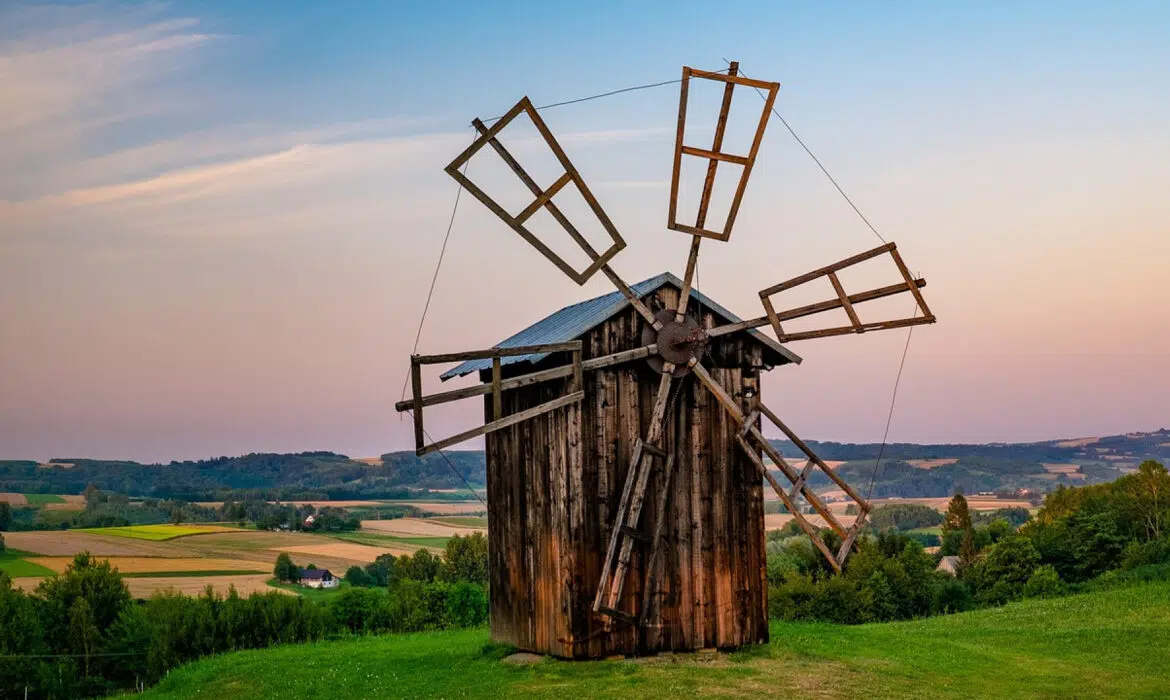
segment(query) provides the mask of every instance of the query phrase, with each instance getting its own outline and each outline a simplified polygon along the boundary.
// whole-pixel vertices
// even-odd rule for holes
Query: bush
[[[452,585],[447,597],[447,606],[446,617],[449,624],[458,627],[479,626],[488,620],[488,598],[484,589],[480,585],[464,581]]]
[[[1131,542],[1123,551],[1121,559],[1121,569],[1129,570],[1144,566],[1170,563],[1170,535],[1144,542]]]
[[[1036,568],[1025,584],[1023,590],[1023,595],[1028,598],[1041,597],[1053,597],[1061,595],[1065,592],[1066,588],[1054,567],[1050,565],[1043,565]]]
[[[343,579],[352,586],[361,587],[365,587],[375,585],[373,577],[363,568],[359,566],[352,566],[347,569]]]
[[[935,611],[940,614],[945,614],[961,612],[974,608],[975,604],[974,598],[970,589],[966,583],[948,576],[934,587],[932,606]]]

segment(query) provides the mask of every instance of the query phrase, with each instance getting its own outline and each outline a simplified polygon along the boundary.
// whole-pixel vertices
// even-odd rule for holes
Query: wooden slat
[[[492,357],[492,377],[491,386],[493,398],[493,421],[499,421],[503,416],[502,395],[500,383],[501,383],[501,357]]]
[[[748,165],[748,158],[732,154],[717,152],[711,150],[688,146],[683,146],[682,151],[683,155],[689,155],[721,162],[728,162],[744,166]]]
[[[815,454],[807,444],[798,436],[773,412],[764,404],[760,402],[759,407],[762,414],[766,417],[778,428],[782,431],[789,440],[810,458],[814,458]],[[828,477],[832,480],[856,502],[862,510],[869,510],[869,503],[857,493],[847,482],[826,466],[819,464]]]
[[[735,84],[729,81],[725,86],[719,114],[715,128],[711,151],[721,153]],[[702,228],[706,226],[706,220],[719,160],[713,159],[709,162],[696,218],[696,226]],[[733,76],[738,74],[738,62],[732,61],[729,65],[728,74]]]
[[[749,429],[749,435],[757,441],[761,447],[791,483],[797,483],[799,476],[793,467],[784,459],[759,430],[752,425]],[[835,516],[824,502],[812,489],[806,485],[801,488],[801,494],[805,499],[833,530],[844,538],[846,529]]]
[[[685,125],[691,68],[683,67],[680,91],[680,101],[679,108],[671,185],[668,207],[668,217],[667,228],[673,227],[677,218],[677,209],[679,188],[681,172],[681,161],[685,129]]]
[[[835,272],[829,272],[827,275],[842,305],[854,327],[860,331],[862,325],[840,281]]]
[[[559,352],[571,352],[575,350],[580,350],[582,346],[580,341],[570,341],[570,342],[501,348],[497,347],[480,350],[443,354],[416,356],[418,364],[438,364],[470,360],[533,354],[549,354]]]
[[[736,439],[738,444],[749,457],[760,473],[769,483],[781,501],[801,527],[830,563],[836,571],[841,572],[841,567],[836,558],[826,545],[818,532],[799,511],[794,502],[789,499],[787,494],[771,474],[757,453],[742,435],[737,435]]]
[[[780,87],[778,83],[764,81],[747,78],[739,75],[728,75],[723,73],[703,71],[704,70],[690,69],[693,76],[723,82],[727,82],[749,87],[766,90],[770,90]]]
[[[840,299],[835,299],[816,303],[777,313],[777,320],[782,321],[791,320],[842,307]],[[768,315],[748,320],[722,325],[707,331],[708,337],[716,337],[744,330],[768,325],[770,321]],[[850,303],[855,305],[863,302],[907,292],[907,286],[901,283],[854,294],[848,296]],[[918,288],[926,287],[926,279],[919,278],[913,281]],[[766,308],[771,305],[769,301],[764,301]]]
[[[423,407],[421,373],[421,366],[416,357],[411,357],[412,404],[411,402],[416,450],[424,448],[425,443],[425,437],[423,419]]]
[[[883,245],[817,269],[760,291],[760,297],[769,296],[828,274],[859,263],[887,252],[894,249],[894,243],[888,243]]]
[[[905,327],[931,324],[936,322],[936,318],[932,316],[908,318],[890,321],[865,323],[858,327],[846,326],[802,332],[785,333],[777,340],[782,343],[851,334],[876,330],[886,330]]]
[[[582,355],[582,349],[577,349],[572,352],[572,381],[570,387],[570,391],[580,391],[584,389]]]
[[[567,171],[551,185],[548,189],[543,192],[527,207],[519,214],[515,217],[517,221],[523,223],[541,208],[547,205],[558,192],[567,184],[572,181],[572,177]]]
[[[731,398],[720,384],[714,380],[705,368],[699,363],[692,364],[692,371],[704,385],[716,398],[723,407],[732,417],[738,424],[742,426],[744,422],[744,417],[742,412],[736,402]]]
[[[581,366],[582,371],[593,371],[625,362],[644,358],[657,353],[657,346],[653,344],[630,350],[582,361]],[[502,380],[500,384],[503,391],[514,389],[545,381],[572,376],[574,369],[570,364]],[[444,403],[492,393],[491,384],[478,384],[469,387],[423,396],[422,406],[427,407]],[[413,406],[413,400],[395,402],[395,409],[399,412],[411,410]]]
[[[655,525],[651,534],[652,540],[651,550],[646,565],[646,574],[643,589],[643,598],[641,607],[640,624],[645,627],[656,615],[654,602],[658,579],[657,573],[661,565],[660,561],[662,544],[664,537],[664,529],[667,518],[667,506],[675,460],[675,453],[673,450],[665,462],[662,473],[663,477],[658,496]]]
[[[903,277],[909,290],[914,296],[923,315],[924,316],[934,318],[923,296],[914,282],[912,276],[896,247],[891,247],[890,254]]]
[[[844,539],[838,551],[836,559],[839,566],[843,568],[850,551],[855,545],[857,539],[864,526],[869,511],[860,511],[848,534]]]
[[[603,265],[601,270],[627,299],[627,300],[642,318],[649,324],[657,330],[662,329],[662,323],[657,320],[654,314],[638,297],[631,287],[622,280],[608,265]]]
[[[462,154],[446,167],[448,174],[571,279],[582,285],[626,245],[624,240],[576,170],[527,97],[523,97],[508,113],[489,129],[485,129],[479,120],[473,121],[481,136]],[[522,111],[525,112],[536,127],[613,241],[609,248],[598,254],[563,216],[556,217],[569,234],[587,254],[592,263],[580,273],[523,226],[523,219],[512,216],[484,191],[462,173],[460,169],[466,161],[485,144],[491,143],[499,154],[503,149],[495,136]],[[532,179],[511,156],[504,158],[506,163],[532,190]],[[534,194],[540,199],[546,194],[536,185]],[[547,207],[551,205],[551,196],[541,204]]]
[[[771,115],[779,87],[778,83],[771,83],[768,88],[768,93],[765,99],[765,104],[750,151],[745,160],[744,166],[736,191],[733,196],[723,233],[724,241],[729,238],[743,198],[748,180],[755,163],[765,130]]]
[[[421,456],[450,446],[521,422],[564,406],[581,401],[584,397],[584,391],[564,396],[532,408],[513,414],[501,419],[436,442],[416,451],[417,455]]]

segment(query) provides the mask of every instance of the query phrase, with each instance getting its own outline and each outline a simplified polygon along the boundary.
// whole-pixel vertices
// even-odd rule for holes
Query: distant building
[[[314,588],[335,588],[339,586],[339,581],[328,569],[301,569],[299,583],[302,586]]]
[[[315,521],[315,515],[308,515],[304,520],[302,525],[306,528],[311,528],[311,527]]]
[[[960,557],[951,555],[942,557],[936,569],[937,570],[952,576],[957,576]]]

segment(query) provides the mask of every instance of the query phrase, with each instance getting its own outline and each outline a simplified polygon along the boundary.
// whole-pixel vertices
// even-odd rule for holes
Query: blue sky
[[[1163,3],[520,3],[122,3],[0,4],[0,155],[0,324],[0,441],[7,457],[102,456],[156,459],[266,450],[333,449],[361,456],[410,445],[410,429],[392,411],[455,191],[441,168],[470,140],[469,119],[499,115],[525,93],[540,105],[678,76],[682,65],[714,69],[735,58],[746,74],[782,83],[777,106],[883,233],[925,277],[939,324],[916,332],[891,436],[904,441],[1021,440],[1163,427],[1170,412],[1170,305],[1159,302],[1170,244],[1170,47],[1170,5]],[[771,123],[732,241],[705,246],[699,276],[704,291],[744,316],[759,315],[758,289],[877,243],[779,124]],[[674,85],[548,110],[544,116],[629,242],[614,265],[630,282],[684,266],[687,240],[663,227],[678,95]],[[565,305],[608,290],[602,279],[577,288],[474,202],[461,206],[421,348],[429,353],[486,346]],[[904,336],[899,332],[800,344],[804,366],[772,373],[764,388],[802,434],[821,439],[878,440]],[[475,421],[479,408],[467,405],[437,419],[453,432]],[[732,109],[749,117],[759,98],[741,90]],[[468,296],[492,301],[469,323],[463,320]],[[693,128],[711,123],[696,106]]]

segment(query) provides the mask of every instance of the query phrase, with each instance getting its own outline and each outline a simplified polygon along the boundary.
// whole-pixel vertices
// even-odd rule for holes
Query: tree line
[[[1056,490],[1048,495],[1035,519],[1017,509],[1002,509],[994,519],[972,514],[964,496],[954,495],[942,520],[941,549],[935,558],[927,554],[922,544],[898,529],[896,513],[884,513],[874,521],[888,526],[862,538],[842,574],[835,574],[809,540],[792,522],[782,530],[769,533],[767,545],[770,614],[777,619],[856,623],[916,618],[1002,604],[1027,597],[1054,596],[1133,580],[1170,579],[1170,475],[1162,464],[1146,460],[1136,472],[1110,483]],[[935,569],[940,556],[957,557],[954,576]],[[833,552],[841,543],[835,532],[821,532]],[[900,513],[917,526],[916,512],[905,508]]]
[[[173,667],[212,654],[363,633],[409,631],[480,625],[487,619],[486,545],[482,534],[451,538],[442,557],[421,549],[417,554],[371,564],[375,574],[382,570],[384,583],[349,587],[323,603],[278,591],[241,596],[233,589],[224,597],[209,587],[197,598],[170,592],[157,593],[146,600],[134,600],[120,574],[107,562],[84,553],[76,556],[64,573],[43,580],[30,594],[14,588],[8,575],[0,574],[0,697],[23,697],[26,687],[30,698],[68,698],[101,696],[154,683]]]

